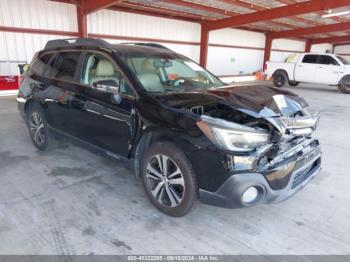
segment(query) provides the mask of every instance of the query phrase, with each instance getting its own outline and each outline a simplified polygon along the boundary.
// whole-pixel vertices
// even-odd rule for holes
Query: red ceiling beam
[[[216,19],[194,14],[190,14],[182,12],[175,11],[168,9],[155,7],[146,5],[142,5],[138,3],[130,2],[122,2],[124,3],[119,3],[119,4],[109,8],[109,9],[117,11],[128,12],[151,16],[153,16],[165,18],[177,19],[192,22],[200,23],[204,21],[213,21]]]
[[[305,44],[305,52],[307,53],[311,51],[311,49],[312,45],[311,40],[307,40]]]
[[[273,41],[272,37],[268,34],[267,33],[265,40],[264,56],[263,61],[263,67],[265,66],[266,62],[270,60],[272,45],[272,41]]]
[[[231,4],[255,11],[260,11],[266,10],[270,9],[259,5],[238,0],[219,0],[226,3]],[[282,26],[293,28],[298,28],[300,27],[287,23],[283,22],[273,21],[272,23],[278,24]],[[313,21],[308,20],[300,17],[292,17],[291,19],[302,22],[308,24],[313,24]]]
[[[163,2],[175,5],[203,11],[210,13],[222,14],[223,15],[230,16],[235,15],[235,13],[221,9],[205,5],[199,4],[194,3],[181,0],[163,0],[160,2]]]
[[[295,0],[276,0],[278,1],[285,4],[294,4],[298,2]],[[337,17],[333,17],[329,18],[331,19],[338,22],[346,22],[347,20],[348,19],[344,19],[340,17],[336,16]],[[320,15],[327,14],[327,12],[325,11],[318,11],[320,12],[316,12]],[[310,22],[312,22],[312,21],[305,19],[306,20]],[[304,19],[303,17],[302,19]]]
[[[339,46],[343,46],[350,45],[350,42],[346,42],[342,43],[336,43],[335,42],[334,47]]]
[[[342,36],[330,37],[324,38],[312,39],[311,42],[313,44],[330,43],[334,43],[349,42],[350,40],[350,35],[346,35],[348,36]]]
[[[272,36],[274,39],[279,38],[288,38],[315,34],[338,31],[349,30],[350,28],[350,22],[344,22],[346,23],[341,23],[331,24],[319,26],[304,28],[295,29],[291,30],[272,33]]]
[[[201,15],[190,13],[185,12],[181,12],[174,10],[155,6],[151,5],[146,5],[134,2],[124,1],[107,9],[118,11],[134,13],[151,16],[153,16],[171,19],[175,19],[187,21],[197,23],[202,23],[206,21],[214,21],[218,19],[211,17],[206,16],[208,15]],[[268,29],[265,28],[257,27],[253,28],[253,27],[240,26],[239,29],[263,33]]]
[[[85,14],[89,14],[97,11],[103,9],[107,8],[116,4],[119,2],[122,2],[122,0],[84,0],[82,4],[84,11]]]
[[[88,36],[87,29],[87,15],[85,14],[81,4],[80,4],[76,6],[77,10],[76,11],[77,15],[77,19],[78,31],[79,37],[86,37]]]
[[[209,29],[212,30],[220,29],[230,27],[235,27],[246,24],[270,20],[297,15],[314,12],[327,9],[340,7],[350,5],[349,0],[334,0],[330,1],[320,0],[311,0],[311,1],[296,3],[297,4],[288,5],[270,9],[247,14],[221,19],[217,21],[213,22],[209,24]]]

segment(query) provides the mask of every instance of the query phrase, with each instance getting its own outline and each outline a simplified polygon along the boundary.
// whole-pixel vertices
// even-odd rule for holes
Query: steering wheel
[[[181,82],[184,82],[188,80],[188,78],[183,77],[179,77],[175,79],[170,82],[170,85],[174,87],[178,87]]]

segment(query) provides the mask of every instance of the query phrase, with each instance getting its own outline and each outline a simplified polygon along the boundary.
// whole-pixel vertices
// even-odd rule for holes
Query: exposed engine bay
[[[309,143],[312,139],[312,134],[316,127],[318,120],[318,114],[310,113],[306,110],[302,109],[291,116],[286,117],[282,116],[267,118],[256,118],[249,115],[224,104],[218,104],[208,105],[208,104],[183,109],[202,116],[208,116],[213,118],[220,119],[238,124],[257,129],[263,129],[267,131],[269,135],[269,145],[261,150],[257,150],[251,154],[257,158],[255,169],[261,166],[261,168],[273,167],[289,158],[297,155],[298,148],[301,149]]]

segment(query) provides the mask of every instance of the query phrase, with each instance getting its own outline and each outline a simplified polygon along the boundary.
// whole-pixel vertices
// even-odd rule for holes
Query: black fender
[[[132,167],[137,177],[141,176],[140,175],[140,166],[142,159],[143,152],[152,144],[159,141],[168,141],[173,143],[177,146],[187,155],[196,150],[203,145],[203,139],[208,143],[204,143],[208,145],[211,143],[199,129],[198,137],[194,137],[187,134],[178,130],[174,130],[158,126],[150,126],[144,130],[139,136],[132,149],[129,157],[132,161]]]

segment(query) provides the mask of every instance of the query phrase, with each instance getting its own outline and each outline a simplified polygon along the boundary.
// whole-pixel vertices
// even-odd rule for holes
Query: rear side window
[[[80,56],[80,52],[61,52],[63,53],[58,53],[50,64],[47,71],[45,75],[52,78],[56,78],[58,79],[70,81],[74,81],[75,74],[78,62]]]
[[[35,60],[31,66],[31,72],[34,74],[42,76],[44,73],[49,63],[53,56],[53,53],[48,53],[50,54],[45,54],[41,56],[37,59]]]
[[[318,55],[305,55],[302,61],[302,63],[304,63],[317,64],[318,62],[317,63],[318,59]]]
[[[323,56],[320,56],[320,60],[319,62],[320,64],[329,65],[339,65],[339,64],[333,57],[325,55],[321,55]]]

